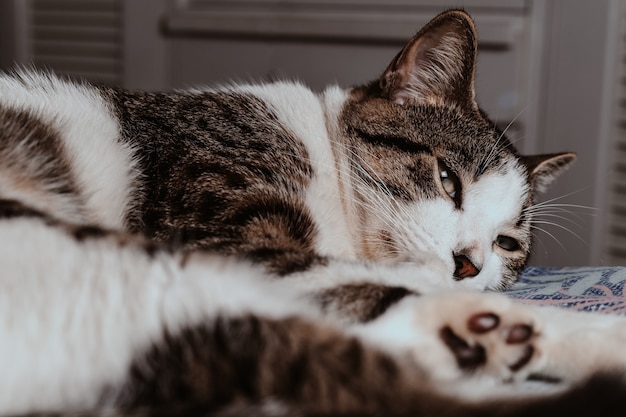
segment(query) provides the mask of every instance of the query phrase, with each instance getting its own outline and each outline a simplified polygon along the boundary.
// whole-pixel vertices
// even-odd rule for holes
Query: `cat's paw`
[[[486,303],[487,305],[471,308],[442,324],[438,335],[442,343],[447,347],[454,357],[456,364],[461,371],[470,373],[479,372],[488,374],[502,380],[522,379],[526,377],[538,355],[534,342],[539,335],[531,318],[522,313],[521,309],[510,308],[504,311],[500,308],[494,308]]]
[[[377,319],[360,327],[356,332],[367,341],[385,350],[407,355],[434,379],[441,381],[474,381],[475,377],[498,384],[502,382],[521,382],[536,374],[546,380],[573,383],[583,381],[598,372],[626,372],[626,316],[573,312],[566,309],[525,305],[511,300],[503,295],[469,292],[457,292],[435,295],[407,297]]]
[[[521,381],[543,365],[543,350],[541,344],[543,322],[526,306],[514,303],[502,295],[470,292],[459,292],[437,295],[409,297],[387,312],[384,316],[365,326],[360,333],[379,346],[388,350],[408,352],[433,378],[440,380],[460,380],[476,376],[502,381]]]
[[[419,317],[426,317],[427,327],[418,324],[417,333],[427,340],[438,339],[439,348],[433,343],[425,345],[432,350],[445,349],[451,356],[454,364],[450,364],[443,355],[438,363],[425,363],[435,377],[462,379],[476,375],[492,377],[497,381],[524,381],[530,376],[539,376],[548,380],[575,383],[585,380],[597,372],[626,372],[626,317],[613,315],[576,312],[563,309],[525,305],[498,294],[470,293],[456,293],[414,300],[412,308]],[[424,333],[430,333],[430,337],[424,337]]]

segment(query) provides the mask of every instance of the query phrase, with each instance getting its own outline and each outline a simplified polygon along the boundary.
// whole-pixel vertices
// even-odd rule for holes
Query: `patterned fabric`
[[[576,267],[560,268],[528,267],[523,273],[519,279],[505,294],[526,303],[564,307],[584,311],[589,311],[618,314],[626,314],[626,295],[624,291],[624,286],[626,282],[626,267]]]

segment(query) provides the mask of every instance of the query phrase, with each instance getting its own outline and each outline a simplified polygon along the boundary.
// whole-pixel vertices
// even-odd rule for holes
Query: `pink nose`
[[[458,254],[453,256],[455,264],[455,268],[454,277],[455,280],[462,280],[466,278],[470,278],[475,276],[480,273],[480,268],[475,265],[467,256],[462,254]]]

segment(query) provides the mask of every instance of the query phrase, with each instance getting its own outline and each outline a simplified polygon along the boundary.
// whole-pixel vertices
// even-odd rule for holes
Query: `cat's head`
[[[414,36],[389,65],[380,78],[369,85],[353,89],[343,109],[339,127],[349,159],[354,202],[358,212],[360,243],[364,256],[372,259],[404,261],[435,255],[445,264],[454,285],[478,288],[503,288],[512,283],[526,264],[531,244],[531,228],[535,195],[545,189],[576,157],[571,153],[529,156],[520,156],[507,138],[481,111],[475,99],[474,79],[477,49],[476,30],[470,17],[463,11],[448,11],[436,17]]]

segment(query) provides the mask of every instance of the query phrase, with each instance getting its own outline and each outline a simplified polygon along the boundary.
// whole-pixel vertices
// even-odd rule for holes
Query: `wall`
[[[0,1],[0,70],[5,70],[11,68],[16,60],[19,60],[18,56],[18,38],[17,34],[19,21],[16,17],[18,15],[16,10],[17,4],[12,1],[8,1]]]
[[[597,173],[597,167],[604,164],[604,156],[600,152],[607,138],[602,129],[604,104],[606,98],[604,85],[607,66],[612,65],[611,52],[606,50],[607,37],[618,35],[608,33],[610,14],[610,1],[556,0],[548,2],[545,36],[546,54],[547,58],[542,90],[541,108],[537,110],[540,119],[536,147],[538,153],[547,153],[571,150],[578,153],[578,160],[571,170],[564,175],[544,198],[558,204],[568,204],[573,206],[562,207],[575,215],[556,210],[550,214],[563,217],[545,217],[545,221],[556,222],[561,226],[549,227],[544,224],[539,224],[555,237],[539,232],[533,262],[548,265],[585,265],[602,263],[602,254],[594,254],[591,248],[595,244],[593,228],[598,226],[596,221],[606,214],[602,211],[583,207],[602,208],[603,202],[597,198],[596,188],[603,173]]]

